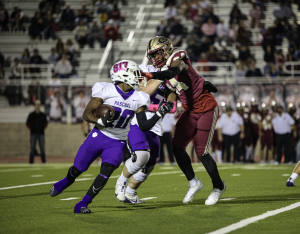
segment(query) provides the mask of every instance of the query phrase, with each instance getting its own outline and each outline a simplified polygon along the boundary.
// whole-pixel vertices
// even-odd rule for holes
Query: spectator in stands
[[[28,49],[26,48],[25,48],[22,55],[19,59],[19,60],[21,64],[29,64],[30,62],[30,53]],[[22,68],[24,69],[24,73],[29,73],[29,68]]]
[[[247,71],[245,76],[248,77],[261,77],[263,76],[261,71],[260,69],[256,67],[256,65],[255,61],[251,60],[253,61],[250,64],[250,69]]]
[[[276,49],[275,48],[276,42],[276,38],[273,32],[271,27],[270,26],[264,34],[263,32],[263,36],[262,47],[266,50],[267,45],[271,45],[272,46],[272,50]]]
[[[117,5],[118,4],[114,4],[114,8],[113,9],[110,13],[110,19],[113,19],[114,21],[115,26],[118,27],[119,27],[119,26],[121,19],[121,14],[119,9]]]
[[[94,41],[96,40],[100,42],[101,48],[104,48],[106,44],[105,42],[103,29],[97,25],[97,21],[95,21],[94,20],[93,25],[90,30],[90,32],[88,36],[88,43],[90,47],[90,48],[94,48]]]
[[[76,122],[78,123],[82,123],[83,121],[83,113],[90,100],[90,98],[84,94],[84,91],[80,90],[78,96],[77,94],[74,98],[73,104],[75,109]]]
[[[49,86],[56,87],[60,87],[61,85],[61,80],[57,78],[57,74],[54,72],[52,75],[52,77],[49,81]]]
[[[25,31],[25,29],[23,27],[24,14],[22,10],[16,5],[15,4],[14,9],[10,16],[11,26],[11,31],[18,31],[16,30],[22,31],[20,30]]]
[[[50,9],[50,5],[48,1],[49,0],[42,0],[39,4],[39,10],[42,16],[45,16]]]
[[[219,24],[217,24],[216,28],[216,32],[218,39],[219,43],[221,43],[221,41],[225,41],[227,42],[229,34],[229,28],[228,24],[224,23],[224,20],[222,19],[221,18]]]
[[[279,75],[279,71],[277,70],[275,65],[271,65],[270,68],[270,70],[266,71],[264,72],[266,72],[265,75],[270,78],[272,79],[276,79]]]
[[[228,39],[227,41],[227,45],[230,46],[234,43],[235,43],[237,35],[237,33],[235,29],[235,24],[231,24],[230,26]]]
[[[206,73],[210,71],[210,67],[208,66],[199,66],[198,71],[201,75],[201,76],[206,77],[210,76],[207,74]],[[198,61],[198,63],[206,64],[207,63],[208,65],[209,61],[207,58],[207,57],[206,53],[202,52],[204,53],[201,53],[201,57]]]
[[[43,64],[43,60],[41,56],[40,57],[38,49],[36,49],[32,52],[34,53],[32,57],[31,55],[30,62],[28,63],[35,65]],[[38,73],[40,72],[40,68],[38,67],[32,67],[34,68],[30,68],[31,73]]]
[[[177,18],[175,18],[173,26],[171,26],[170,35],[169,37],[172,42],[173,46],[181,46],[182,42],[182,39],[184,35],[184,28],[182,24],[181,25],[180,20],[177,16]]]
[[[58,91],[57,90],[54,94],[50,94],[49,99],[47,99],[47,101],[50,105],[50,111],[49,115],[50,119],[50,122],[55,123],[61,123],[62,119],[63,110],[65,109],[66,103],[63,97],[61,97],[61,93]]]
[[[223,42],[222,45],[222,50],[219,50],[218,53],[218,60],[222,62],[229,62],[234,63],[236,62],[236,58],[235,57],[231,51],[227,49],[226,44],[226,42]]]
[[[236,77],[238,81],[243,81],[244,79],[242,78],[245,78],[246,72],[244,69],[243,64],[239,61],[236,62],[237,69],[235,74],[235,78]]]
[[[282,23],[283,22],[279,20],[275,20],[274,22],[273,31],[275,35],[276,39],[276,44],[277,46],[281,46],[283,38],[285,34],[285,29]]]
[[[250,41],[251,35],[251,34],[243,24],[244,23],[240,22],[240,25],[238,29],[237,34],[236,40],[237,44],[238,47],[243,46],[251,46],[252,44],[251,39]]]
[[[212,42],[213,40],[214,42],[214,38],[216,37],[216,23],[215,25],[212,19],[213,18],[209,18],[207,22],[208,23],[204,23],[201,28],[203,35],[210,38]]]
[[[186,42],[188,46],[186,49],[187,52],[189,57],[192,62],[197,62],[199,54],[200,54],[199,48],[199,44],[201,44],[201,41],[197,34],[196,34],[194,30],[193,30],[187,35]]]
[[[73,55],[75,54],[76,50],[76,49],[73,43],[72,39],[67,39],[66,46],[67,50]]]
[[[87,36],[89,32],[88,28],[84,23],[83,21],[80,21],[80,23],[75,29],[75,38],[78,43],[80,47],[81,48],[82,48],[86,45],[87,41]]]
[[[218,62],[218,55],[216,49],[213,45],[210,45],[209,50],[207,54],[207,59],[211,62]],[[216,70],[215,68],[212,70]]]
[[[51,53],[48,58],[48,63],[54,65],[56,64],[59,56],[54,47],[51,48]]]
[[[63,53],[60,54],[57,60],[57,61],[61,60],[64,55],[66,59],[67,60],[72,64],[73,67],[74,57],[73,53],[72,53],[67,49],[69,48],[64,48],[64,49]]]
[[[42,163],[46,163],[45,150],[44,130],[47,126],[48,123],[46,115],[42,112],[40,110],[40,104],[41,104],[40,100],[35,100],[35,111],[30,113],[28,117],[26,122],[26,126],[30,129],[30,154],[29,163],[32,164],[34,163],[34,154],[37,140],[39,142],[39,146],[41,155],[41,159]]]
[[[103,24],[107,22],[108,20],[108,15],[106,11],[102,9],[99,11],[99,16],[98,17],[101,24]]]
[[[106,26],[104,33],[104,36],[106,43],[111,39],[114,41],[118,39],[118,31],[117,27],[114,26],[114,22],[111,18],[108,22],[107,28]]]
[[[281,75],[283,72],[283,66],[285,62],[285,57],[282,51],[283,50],[278,50],[275,55],[275,59],[276,67],[278,70]]]
[[[29,35],[33,40],[37,38],[38,36],[39,38],[42,30],[43,32],[44,26],[44,22],[41,16],[40,12],[36,12],[34,17],[31,19],[31,23],[29,27]]]
[[[60,26],[64,29],[71,31],[74,29],[75,16],[74,12],[70,7],[69,5],[66,5],[66,7],[63,11],[61,15],[60,22]]]
[[[251,54],[249,50],[249,47],[245,46],[241,46],[240,50],[239,51],[239,57],[238,57],[242,64],[248,66],[249,66],[249,65],[251,61]]]
[[[70,76],[70,74],[72,70],[72,66],[69,60],[67,60],[65,55],[62,55],[62,56],[61,60],[58,61],[55,67],[55,72],[58,74],[59,78],[69,78]]]
[[[12,67],[11,68],[11,72],[10,79],[21,79],[21,73],[20,62],[18,58],[15,58],[14,61],[14,63]]]
[[[297,25],[293,25],[292,30],[292,31],[287,34],[287,38],[288,38],[290,44],[295,45],[296,49],[298,47],[297,45],[299,44],[300,40],[300,33],[299,33]]]
[[[191,4],[187,1],[189,0],[181,0],[178,5],[178,10],[179,14],[185,18],[186,20],[188,17],[188,13],[190,5]]]
[[[230,19],[229,23],[230,25],[233,24],[239,24],[239,23],[242,18],[242,13],[237,4],[234,4],[232,9],[230,13]]]
[[[203,16],[203,23],[206,23],[210,20],[208,19],[212,19],[212,20],[215,25],[219,24],[220,21],[218,16],[214,14],[214,12],[213,7],[209,6],[206,10],[207,14],[206,13],[204,18]]]
[[[249,19],[250,17],[249,24],[251,28],[255,27],[259,27],[261,15],[262,15],[260,8],[255,4],[257,3],[253,3],[252,5],[252,9],[250,9],[249,14]]]
[[[50,11],[48,11],[46,18],[44,20],[44,28],[45,26],[44,33],[44,39],[47,40],[51,37],[53,41],[54,39],[55,41],[56,36],[55,35],[54,29],[55,25],[55,22]]]
[[[10,106],[21,105],[23,98],[22,91],[22,87],[18,81],[12,80],[11,80],[9,85],[6,85],[4,90],[3,92],[4,96],[6,96],[8,100]],[[14,77],[10,77],[10,79],[17,79]]]
[[[204,36],[203,35],[201,28],[202,24],[202,20],[200,16],[196,15],[193,20],[193,28],[196,34],[200,37]]]
[[[90,11],[87,9],[86,8],[86,4],[84,3],[83,2],[82,7],[77,13],[77,16],[75,20],[75,25],[77,26],[81,24],[81,20],[86,26],[88,24]]]
[[[60,38],[58,38],[56,45],[56,51],[58,54],[62,54],[64,50],[64,44]]]
[[[156,27],[156,34],[154,35],[158,36],[162,36],[167,37],[169,36],[166,31],[166,26],[164,20],[160,20],[160,24]]]
[[[0,9],[0,31],[8,31],[8,27],[9,17],[8,13],[3,4],[2,6],[1,4]]]
[[[165,20],[170,22],[170,23],[174,21],[175,17],[177,17],[177,11],[176,7],[172,4],[169,4],[168,7],[165,8],[165,14],[164,18]]]
[[[284,0],[280,0],[280,2],[279,6],[274,9],[273,14],[275,17],[275,18],[280,20],[289,19],[293,16],[293,12],[291,8],[290,9],[290,5],[289,7]]]
[[[266,48],[266,50],[264,56],[264,60],[268,65],[272,65],[276,62],[275,61],[274,51],[272,51],[272,48],[269,44]]]
[[[99,1],[95,1],[95,8],[97,9],[97,13],[101,13],[99,12],[101,11],[107,12],[107,1],[101,0]]]

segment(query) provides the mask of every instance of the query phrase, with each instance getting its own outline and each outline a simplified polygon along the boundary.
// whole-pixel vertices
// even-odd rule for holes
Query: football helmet
[[[166,64],[167,60],[172,54],[174,50],[174,49],[171,42],[168,38],[161,36],[156,36],[149,41],[147,48],[147,57],[149,61],[153,66],[157,68],[161,68]]]
[[[139,88],[144,88],[142,87],[146,85],[147,81],[146,77],[145,77],[141,75],[142,71],[141,70],[135,62],[130,60],[121,60],[113,65],[110,71],[111,78],[113,83],[116,84],[121,83],[119,82],[125,83],[132,87],[135,90],[139,90]]]

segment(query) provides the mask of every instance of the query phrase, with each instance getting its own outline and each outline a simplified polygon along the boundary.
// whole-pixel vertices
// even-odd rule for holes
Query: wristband
[[[98,124],[102,126],[105,126],[103,123],[102,119],[100,117],[97,121]]]
[[[161,113],[157,111],[156,114],[160,119],[162,117]]]

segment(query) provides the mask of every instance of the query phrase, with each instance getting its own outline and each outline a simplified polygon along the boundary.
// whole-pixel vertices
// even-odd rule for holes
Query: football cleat
[[[76,204],[74,208],[74,213],[83,213],[81,214],[91,213],[91,210],[86,206],[92,202],[92,198],[87,194],[86,194],[81,201]]]
[[[140,199],[139,198],[137,195],[137,193],[132,194],[126,193],[125,195],[125,199],[124,203],[139,204],[146,203],[146,202]]]
[[[206,205],[215,205],[218,201],[223,193],[225,192],[226,188],[225,181],[223,181],[224,189],[222,190],[215,188],[214,188],[208,198],[206,199],[205,204]]]
[[[290,177],[286,183],[286,186],[289,187],[294,187],[297,186],[293,183],[295,182],[290,181],[293,179],[291,178]]]
[[[50,191],[50,196],[53,197],[57,196],[59,193],[54,186],[53,186]]]
[[[188,186],[189,188],[182,202],[184,204],[188,204],[186,203],[192,202],[194,197],[197,192],[202,190],[204,187],[203,183],[200,180],[200,178],[198,178],[198,182],[197,185],[193,186]]]
[[[54,184],[50,191],[50,196],[52,197],[56,196],[66,189],[67,188],[74,183],[75,179],[74,181],[68,181],[67,177],[66,177]]]
[[[122,202],[126,201],[125,200],[125,196],[126,182],[120,182],[118,179],[115,186],[115,194],[118,200]]]

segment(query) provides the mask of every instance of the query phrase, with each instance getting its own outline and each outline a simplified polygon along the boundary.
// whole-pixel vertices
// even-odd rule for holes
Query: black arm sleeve
[[[145,111],[143,111],[138,113],[137,112],[136,116],[140,130],[144,132],[149,131],[157,122],[160,118],[156,113],[151,119],[147,120],[146,114]]]
[[[153,79],[163,80],[161,81],[169,80],[173,78],[178,75],[181,71],[182,70],[178,67],[170,67],[169,69],[164,71],[158,72],[151,72],[153,76]]]

